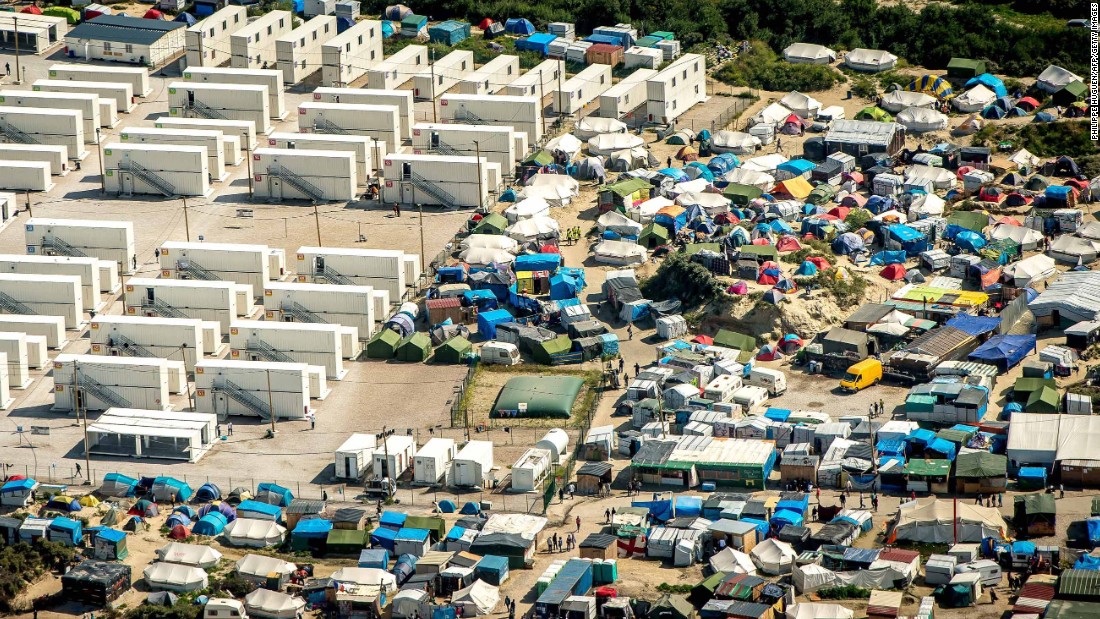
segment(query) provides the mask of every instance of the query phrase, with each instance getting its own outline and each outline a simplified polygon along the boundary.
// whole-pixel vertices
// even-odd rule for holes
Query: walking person
[[[5,63],[5,72],[7,76],[11,76],[11,68],[10,63]]]
[[[80,463],[76,463],[75,465],[76,475],[79,476],[83,477],[82,470]]]
[[[228,436],[233,436],[233,424],[232,422],[228,422],[227,427],[227,432]]]
[[[628,340],[632,340],[633,335],[633,331],[632,322],[627,324],[627,328]]]
[[[640,373],[640,365],[636,362],[634,365],[635,376],[637,377]]]
[[[995,604],[994,605],[998,602],[998,598],[995,589],[991,587],[989,589],[991,601],[991,604]]]
[[[581,520],[580,516],[577,516],[575,520],[576,525],[576,529],[578,532],[581,526]]]
[[[624,370],[625,366],[625,361],[621,356],[619,357],[618,366],[619,371],[621,374]]]
[[[669,156],[666,161],[667,165],[666,167],[671,168],[673,167],[673,161],[671,156]]]
[[[610,509],[605,509],[605,522],[606,522],[610,523],[611,519],[611,514]]]
[[[311,430],[315,430],[316,423],[316,419],[315,415],[311,415],[310,418]]]
[[[395,201],[392,207],[393,213],[395,217],[400,217],[401,215],[400,207],[399,203]]]

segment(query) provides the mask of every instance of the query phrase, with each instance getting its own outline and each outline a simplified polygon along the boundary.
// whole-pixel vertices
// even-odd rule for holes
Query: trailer
[[[32,382],[30,375],[30,370],[27,338],[26,333],[0,332],[0,353],[6,360],[5,366],[8,379],[8,387],[21,390],[28,388]]]
[[[377,20],[363,20],[323,44],[321,48],[322,64],[321,85],[328,87],[345,86],[355,81],[366,73],[368,69],[381,62],[384,57],[382,43],[381,22]]]
[[[652,69],[642,68],[635,71],[610,88],[599,97],[599,116],[603,117],[621,119],[647,103],[648,91],[648,80],[657,75],[659,71]]]
[[[130,83],[134,96],[147,97],[152,91],[148,69],[136,67],[124,67],[82,64],[59,64],[51,65],[48,70],[48,78],[52,80],[63,80],[112,83],[123,82]]]
[[[412,436],[396,435],[387,436],[382,445],[376,448],[372,458],[373,476],[377,478],[386,478],[397,479],[412,465],[416,448],[415,440]]]
[[[383,175],[385,182],[382,191],[383,201],[389,203],[436,205],[450,207],[483,207],[488,199],[488,191],[492,186],[486,167],[486,157],[403,154],[389,154],[383,162]]]
[[[359,480],[370,471],[374,454],[377,448],[377,436],[373,434],[355,433],[335,450],[334,478],[345,480]]]
[[[251,361],[275,361],[325,366],[327,378],[341,380],[348,373],[343,364],[343,349],[342,328],[338,325],[291,323],[259,321],[235,321],[230,328],[230,358]]]
[[[348,151],[261,148],[252,153],[255,195],[274,201],[289,199],[317,201],[349,201],[355,199],[357,183],[355,153]]]
[[[99,263],[97,258],[88,257],[0,254],[0,272],[5,273],[28,275],[66,275],[80,277],[83,308],[88,311],[99,310],[102,305]]]
[[[308,364],[262,361],[215,360],[201,360],[194,369],[195,385],[195,409],[199,412],[216,414],[220,420],[230,416],[247,416],[270,420],[272,410],[276,419],[303,420],[312,413],[309,368]]]
[[[400,129],[400,112],[398,106],[386,105],[305,102],[299,105],[298,112],[299,131],[306,133],[347,134],[365,136],[385,143],[387,152],[399,151],[402,140]]]
[[[65,337],[65,322],[62,316],[47,316],[27,314],[0,314],[0,332],[26,333],[29,337],[42,338],[48,348],[55,349],[60,349],[67,341]]]
[[[293,30],[293,16],[289,11],[276,10],[263,15],[250,22],[245,26],[230,35],[231,67],[241,69],[267,69],[275,66],[277,62],[275,41]]]
[[[131,127],[122,129],[119,134],[119,139],[123,142],[134,144],[174,145],[189,146],[200,146],[206,149],[208,172],[213,181],[225,181],[229,175],[225,168],[225,152],[223,136],[222,132],[211,130],[183,129],[172,129],[141,127]]]
[[[404,252],[397,250],[303,247],[297,249],[295,270],[298,282],[329,282],[334,284],[368,286],[374,288],[376,316],[388,312],[390,302],[396,303],[404,295],[407,282],[403,262]],[[382,312],[378,312],[379,299],[384,299],[387,306]]]
[[[88,220],[37,218],[30,218],[25,225],[25,242],[27,254],[95,257],[101,260],[114,262],[126,273],[130,273],[136,256],[133,223],[128,221]]]
[[[428,484],[434,485],[443,480],[446,484],[446,476],[452,462],[456,455],[456,444],[453,439],[434,437],[416,452],[413,461],[413,483]]]
[[[247,7],[229,4],[219,9],[185,31],[186,67],[190,69],[201,67],[217,67],[231,61],[231,35],[248,25]]]
[[[373,288],[368,286],[321,284],[290,282],[268,282],[263,288],[263,300],[266,320],[285,322],[334,324],[356,328],[358,340],[368,340],[373,336],[376,322],[389,316],[375,312]]]
[[[484,487],[490,480],[494,463],[493,454],[493,442],[472,440],[467,442],[454,458],[452,462],[450,484],[457,487]]]
[[[428,47],[420,45],[408,45],[381,62],[367,69],[367,87],[371,89],[394,90],[409,80],[424,67],[428,66]]]
[[[101,125],[99,101],[98,96],[78,93],[64,93],[4,90],[0,90],[0,106],[7,106],[32,109],[32,110],[53,109],[76,110],[81,114],[83,135],[85,142],[91,144],[97,144],[98,129]]]
[[[40,370],[46,368],[49,362],[49,358],[47,340],[46,336],[37,336],[28,334],[24,334],[26,339],[28,354],[28,362],[30,368]]]
[[[66,146],[59,145],[26,144],[18,143],[0,143],[0,160],[11,161],[48,162],[51,175],[58,176],[63,176],[69,173],[68,162],[68,150]]]
[[[103,411],[113,408],[124,408],[135,407],[150,410],[167,410],[169,406],[169,387],[168,364],[166,359],[103,356],[71,354],[58,354],[53,361],[54,391],[53,411],[71,411],[75,414],[77,405],[81,410]],[[74,392],[79,393],[79,397],[73,398]]]
[[[331,103],[346,103],[370,105],[393,105],[399,107],[400,125],[399,135],[402,141],[411,137],[411,125],[414,121],[414,100],[412,92],[407,90],[389,90],[358,88],[335,88],[321,87],[314,90],[313,97],[314,102]]]
[[[116,315],[98,315],[90,321],[89,329],[90,349],[92,355],[164,358],[183,362],[188,371],[193,371],[197,362],[201,361],[206,347],[201,320],[193,319]]]
[[[359,185],[365,185],[372,176],[375,166],[380,164],[386,150],[386,144],[366,136],[315,133],[309,134],[286,132],[275,132],[267,137],[267,146],[276,149],[295,149],[333,151],[346,151],[354,153],[356,176]]]
[[[656,48],[634,46],[625,50],[623,59],[625,69],[640,67],[657,70],[664,61],[664,55],[662,51]]]
[[[190,67],[183,72],[183,79],[190,82],[224,84],[233,85],[237,84],[260,85],[267,87],[268,103],[268,110],[272,119],[279,120],[285,119],[288,113],[285,103],[285,84],[282,71],[271,69],[242,69],[214,67]]]
[[[505,54],[496,57],[469,74],[459,78],[457,92],[461,94],[469,94],[480,95],[495,94],[512,82],[520,75],[519,57]]]
[[[440,112],[443,122],[448,123],[471,124],[497,126],[510,126],[516,131],[525,132],[530,143],[534,144],[541,140],[543,133],[542,107],[537,96],[471,95],[447,94],[440,98]]]
[[[25,161],[0,159],[0,189],[24,192],[43,192],[51,190],[54,186],[51,176],[51,164],[43,161]]]
[[[647,115],[650,122],[668,123],[674,120],[697,104],[706,100],[706,68],[703,56],[696,54],[684,54],[647,81]]]
[[[0,41],[7,47],[12,46],[17,32],[20,40],[21,49],[34,54],[41,54],[46,52],[62,41],[69,29],[69,24],[65,18],[25,13],[3,12],[0,15]]]
[[[0,293],[10,298],[5,308],[5,312],[63,317],[67,329],[76,329],[83,320],[83,300],[81,296],[81,279],[74,275],[31,275],[7,273],[0,273]]]
[[[186,196],[208,196],[211,192],[207,148],[199,146],[168,145],[112,142],[106,145],[103,152],[107,191],[121,195],[146,194],[163,195],[167,197]]]
[[[102,82],[70,80],[40,79],[33,82],[32,89],[35,91],[65,93],[70,92],[95,95],[101,99],[108,99],[115,101],[115,111],[128,113],[134,109],[135,105],[133,88],[130,82]]]
[[[175,318],[188,318],[218,322],[223,333],[240,315],[249,316],[253,310],[250,286],[243,286],[248,289],[248,305],[242,308],[238,291],[242,285],[231,282],[215,281],[132,278],[125,283],[125,292],[127,299],[127,314],[133,316],[161,316]]]
[[[258,296],[271,279],[268,245],[262,245],[172,241],[161,243],[159,261],[162,278],[227,281],[250,285]]]
[[[516,141],[513,136],[514,132],[511,127],[501,127],[463,124],[419,123],[413,126],[413,154],[443,154],[471,156],[480,156],[492,163],[499,164],[508,176],[512,176],[517,162],[520,158],[515,151]]]
[[[152,458],[196,462],[209,452],[217,439],[216,433],[217,419],[214,415],[184,412],[113,407],[88,426],[89,453],[100,455],[130,458]],[[125,577],[128,582],[130,577],[128,568]]]
[[[578,113],[604,93],[612,86],[612,73],[610,65],[602,64],[592,64],[553,90],[552,111],[559,115],[573,115]]]
[[[524,452],[511,468],[511,489],[520,492],[533,492],[540,488],[542,483],[552,469],[551,464],[551,452],[547,449],[533,447]]]
[[[275,43],[276,51],[276,66],[283,75],[284,82],[288,84],[296,84],[321,69],[322,63],[322,44],[337,35],[337,21],[335,16],[318,14],[290,32],[278,38]]]
[[[473,52],[466,50],[454,50],[417,73],[413,77],[413,89],[414,97],[423,100],[433,100],[457,84],[460,79],[470,74],[474,69],[474,61]]]
[[[154,120],[154,127],[162,128],[212,130],[222,131],[223,138],[226,142],[226,165],[233,165],[232,159],[236,157],[237,163],[241,161],[240,152],[242,148],[249,151],[253,150],[257,147],[256,128],[255,122],[250,121],[195,118],[174,118],[167,116],[161,116]],[[237,149],[231,149],[229,143],[231,137],[237,141]]]
[[[518,96],[543,98],[550,94],[551,90],[565,77],[565,63],[559,59],[547,59],[513,80],[503,88],[501,94],[509,96]]]
[[[220,84],[179,81],[168,83],[169,101],[169,116],[211,119],[223,119],[253,121],[258,132],[268,134],[274,129],[269,123],[268,93],[266,86],[251,84]]]
[[[98,104],[100,115],[101,128],[112,128],[116,126],[120,123],[120,119],[118,115],[117,104],[113,99],[108,98],[98,97]]]
[[[22,143],[65,146],[69,158],[78,161],[84,159],[89,153],[84,144],[83,117],[81,111],[46,108],[24,108],[9,106],[0,106],[0,115],[9,127],[8,131],[18,136]]]

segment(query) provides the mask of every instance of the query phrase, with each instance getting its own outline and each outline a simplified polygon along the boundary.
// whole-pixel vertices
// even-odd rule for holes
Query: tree
[[[673,253],[661,265],[654,276],[643,282],[641,288],[648,299],[679,299],[686,307],[694,307],[711,301],[725,299],[725,293],[721,283],[713,274],[702,265],[694,262],[685,253]]]

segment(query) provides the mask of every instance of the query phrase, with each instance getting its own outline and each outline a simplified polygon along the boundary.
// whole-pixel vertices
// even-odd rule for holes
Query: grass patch
[[[846,79],[840,73],[828,66],[816,65],[791,64],[782,59],[762,41],[752,41],[750,50],[727,63],[714,74],[715,79],[734,86],[745,87],[774,91],[784,91],[797,90],[801,92],[810,92],[827,90]]]
[[[867,599],[870,597],[871,591],[863,588],[852,585],[844,585],[846,586],[828,587],[820,589],[814,593],[819,598],[825,600]]]
[[[1073,120],[1050,123],[1030,123],[1021,125],[991,124],[984,127],[974,135],[973,141],[975,145],[995,147],[1002,141],[1010,142],[1013,149],[1025,148],[1037,156],[1044,158],[1066,155],[1074,158],[1081,168],[1084,175],[1091,178],[1100,175],[1100,147],[1089,139],[1087,120]]]
[[[840,307],[853,307],[862,303],[868,287],[868,281],[860,274],[848,270],[846,278],[836,278],[837,267],[831,267],[821,272],[813,279],[814,283],[833,296]]]

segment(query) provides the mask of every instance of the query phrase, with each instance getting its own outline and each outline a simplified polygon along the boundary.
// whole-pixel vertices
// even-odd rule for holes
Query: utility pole
[[[250,199],[254,197],[254,182],[252,168],[252,154],[250,144],[247,143],[247,139],[245,144],[248,174],[249,192]]]
[[[18,16],[13,16],[15,47],[16,75],[16,84],[20,84],[22,75],[21,70],[21,57],[19,39]]]
[[[85,480],[90,480],[91,470],[90,466],[89,441],[87,422],[87,410],[80,392],[78,385],[78,363],[74,358],[73,363],[73,372],[72,395],[73,399],[74,411],[78,417],[82,419],[84,439],[85,471],[86,475]]]
[[[314,214],[317,239],[317,247],[323,247],[321,235],[321,230],[319,221],[319,217],[318,208],[316,202],[314,202],[313,207]]]
[[[29,189],[26,193],[26,207],[28,211],[30,217],[34,218],[31,199],[31,192]]]
[[[435,51],[433,47],[431,50],[430,66],[431,74],[431,101],[433,117],[433,123],[438,123],[437,111],[435,97],[436,80],[434,68],[435,60]]]
[[[265,370],[267,382],[267,389],[269,409],[269,413],[271,429],[270,430],[273,438],[276,432],[276,426],[275,411],[273,405],[272,389],[271,384],[270,369]]]
[[[103,154],[101,132],[99,128],[96,128],[96,142],[101,174],[101,193],[105,195],[106,193],[106,177],[105,162]]]
[[[187,393],[189,406],[193,412],[195,410],[195,405],[190,387],[189,385],[184,385]],[[181,358],[186,365],[187,361],[186,350],[187,345],[185,343],[180,345],[179,349],[180,349]]]
[[[483,211],[484,205],[482,198],[483,194],[482,174],[482,170],[480,154],[479,141],[474,139],[475,151],[475,155],[477,164],[478,188],[478,212]]]
[[[191,241],[189,225],[188,209],[187,202],[187,198],[183,196],[183,212],[185,223],[185,227],[187,243]]]
[[[422,266],[425,266],[423,261],[426,261],[424,234],[424,228],[423,207],[422,203],[418,203],[419,221],[420,243],[420,247]]]
[[[562,80],[565,69],[564,61],[559,61],[558,80],[558,88],[556,100],[557,104],[558,117],[564,116],[561,103],[562,91]]]
[[[537,81],[538,93],[538,108],[540,112],[544,111],[544,94],[542,74],[540,72],[538,83]],[[547,131],[547,115],[543,112],[542,117],[542,133],[545,135]]]

